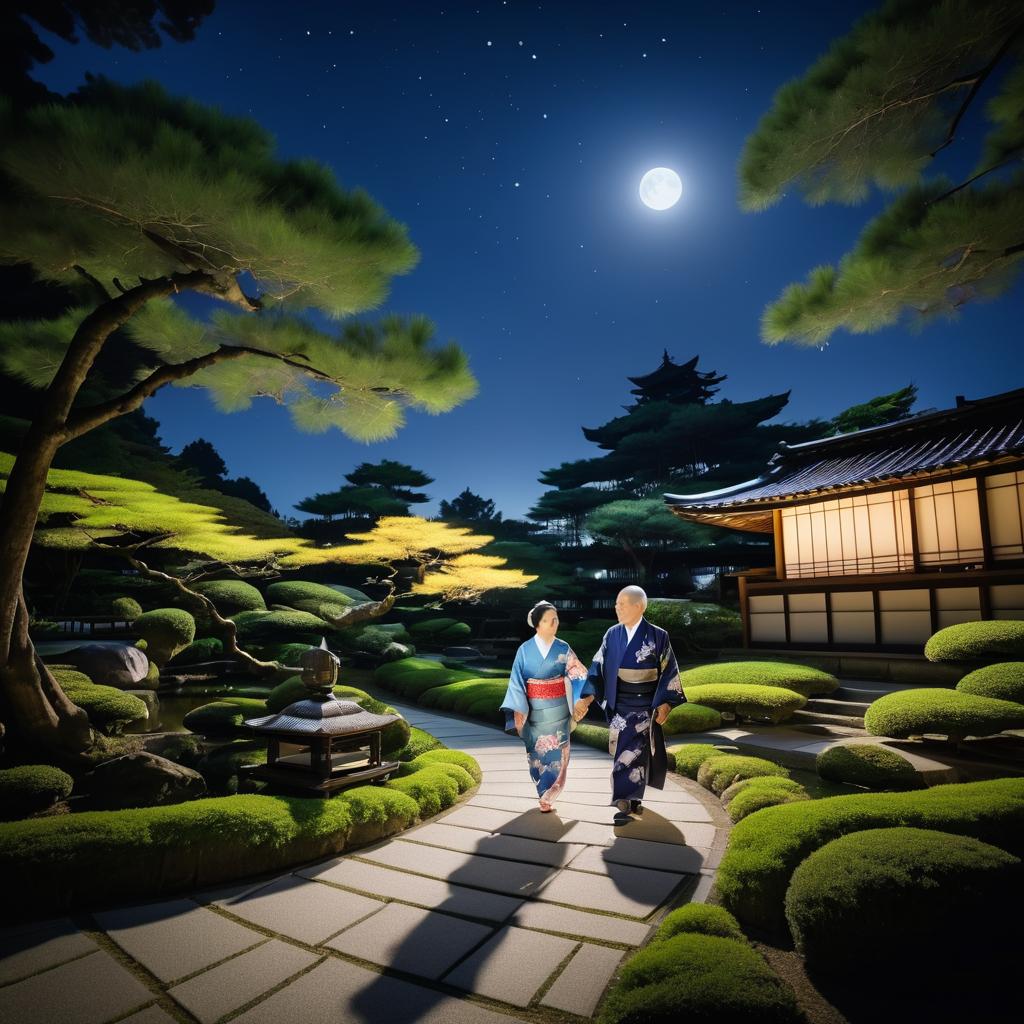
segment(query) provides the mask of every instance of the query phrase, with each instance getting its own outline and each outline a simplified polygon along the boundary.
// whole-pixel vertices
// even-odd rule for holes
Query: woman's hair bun
[[[546,612],[549,610],[556,610],[554,605],[550,602],[546,600],[540,600],[530,610],[527,615],[527,622],[532,628],[536,628]]]

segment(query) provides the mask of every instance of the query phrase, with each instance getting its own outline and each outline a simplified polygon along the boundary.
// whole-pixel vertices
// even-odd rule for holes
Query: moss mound
[[[839,681],[831,674],[805,665],[770,661],[737,661],[733,662],[718,662],[689,669],[681,673],[681,680],[684,687],[717,684],[738,684],[784,688],[806,697],[823,696],[833,693],[838,687]]]
[[[421,620],[413,623],[408,628],[414,641],[435,644],[453,645],[461,643],[471,636],[472,631],[468,624],[451,618],[440,617]]]
[[[921,788],[924,784],[919,774],[908,760],[896,751],[878,744],[852,743],[832,747],[817,754],[816,769],[821,778],[874,789],[902,790]]]
[[[217,747],[199,759],[194,768],[203,775],[210,793],[217,795],[230,795],[238,792],[241,768],[266,763],[267,755],[266,743],[262,740],[240,740],[236,742]]]
[[[924,649],[925,658],[934,662],[973,663],[1001,661],[1024,658],[1024,622],[1009,620],[992,620],[961,623],[940,629],[927,642]]]
[[[226,697],[191,710],[183,717],[183,725],[191,732],[206,736],[217,737],[248,735],[248,730],[243,724],[245,719],[261,717],[267,714],[265,702],[256,698]]]
[[[663,727],[665,735],[675,735],[708,731],[717,728],[721,725],[721,716],[720,712],[712,708],[697,704],[687,702],[672,709]]]
[[[757,777],[789,777],[789,769],[762,758],[733,754],[719,754],[702,761],[697,773],[697,780],[699,784],[721,796],[724,791],[736,782]]]
[[[458,784],[445,769],[444,765],[429,765],[412,774],[388,781],[384,784],[386,788],[395,790],[411,797],[416,802],[421,817],[431,816],[452,805],[456,802],[459,792]]]
[[[408,774],[419,770],[423,768],[439,764],[453,764],[459,766],[467,772],[475,783],[480,783],[482,775],[478,762],[469,754],[459,750],[435,749],[423,753],[407,765],[403,765],[401,774]]]
[[[583,721],[577,724],[571,735],[571,742],[578,743],[607,752],[609,743],[609,728],[605,725]]]
[[[682,1021],[717,1022],[757,1022],[761,1024],[792,1024],[803,1019],[791,990],[770,969],[760,954],[745,942],[713,935],[682,933],[650,945],[631,958],[621,970],[619,980],[606,999],[599,1020],[604,1024],[676,1024]]]
[[[499,708],[507,689],[507,681],[500,681],[492,679],[470,678],[433,688],[421,693],[418,702],[421,706],[467,714],[470,706],[483,704],[495,709]]]
[[[652,941],[659,942],[681,933],[693,933],[737,939],[745,942],[745,937],[739,924],[734,917],[723,908],[714,905],[690,903],[673,910],[665,917]]]
[[[95,684],[83,673],[73,669],[50,666],[51,672],[70,700],[85,711],[93,727],[108,735],[119,735],[128,725],[148,719],[148,707],[141,699],[114,687]]]
[[[168,665],[172,667],[195,664],[218,659],[223,657],[224,651],[222,642],[218,638],[209,637],[196,640],[170,659]]]
[[[723,755],[723,751],[711,744],[702,744],[696,743],[671,747],[668,752],[675,758],[675,771],[692,779],[696,780],[701,766],[707,759]]]
[[[219,613],[228,618],[239,612],[254,610],[266,610],[266,605],[262,594],[256,587],[242,580],[213,580],[196,583],[192,589],[211,600]]]
[[[933,734],[947,735],[951,740],[960,740],[967,736],[985,736],[1011,729],[1024,729],[1024,705],[947,689],[935,688],[922,688],[887,694],[872,703],[865,714],[865,728],[870,734],[903,738]]]
[[[722,795],[724,805],[731,819],[734,823],[763,808],[807,800],[811,798],[802,786],[790,779],[770,777],[758,777],[744,780],[729,787]],[[732,794],[727,801],[726,796],[731,790]]]
[[[194,641],[196,632],[195,620],[191,614],[179,608],[160,608],[139,615],[134,622],[134,626],[146,644],[145,650],[150,661],[162,667],[173,657]]]
[[[412,657],[379,666],[374,673],[374,680],[381,686],[414,700],[424,691],[459,680],[473,678],[473,674],[467,670],[451,669],[429,659]]]
[[[282,605],[319,615],[321,606],[342,610],[356,603],[352,597],[333,587],[309,581],[279,581],[270,584],[266,590],[268,604]]]
[[[26,817],[47,809],[70,795],[74,784],[71,776],[52,765],[25,765],[0,770],[0,821]]]
[[[909,963],[934,963],[934,942],[938,935],[970,935],[970,942],[961,945],[956,953],[982,959],[1005,941],[1000,930],[1020,907],[1020,859],[978,839],[919,828],[897,827],[865,830],[833,840],[811,854],[795,869],[785,899],[785,913],[797,948],[811,966],[825,971],[846,972],[854,961],[872,971],[901,976]]]
[[[444,749],[445,745],[438,739],[431,734],[411,726],[409,740],[404,747],[394,753],[395,759],[404,762],[412,761],[422,754],[433,750]]]
[[[684,691],[687,701],[707,706],[722,712],[731,712],[739,718],[776,723],[789,719],[795,711],[805,706],[807,700],[803,695],[785,688],[768,685],[717,683],[685,686]]]
[[[318,647],[322,638],[333,634],[334,628],[317,615],[304,610],[263,612],[253,611],[240,613],[234,617],[239,641],[252,644],[297,643]]]
[[[869,793],[832,797],[767,808],[740,821],[731,832],[728,848],[717,873],[717,889],[723,905],[744,924],[781,932],[785,931],[784,896],[795,867],[815,850],[840,836],[868,829],[904,825],[969,836],[1019,854],[1024,846],[1024,777],[935,786],[927,790],[902,793]]]
[[[124,620],[131,621],[139,617],[143,612],[141,604],[133,598],[129,597],[116,597],[111,602],[111,613],[115,618]]]
[[[957,683],[956,690],[968,694],[1024,704],[1024,661],[1000,663],[977,669],[964,677]]]

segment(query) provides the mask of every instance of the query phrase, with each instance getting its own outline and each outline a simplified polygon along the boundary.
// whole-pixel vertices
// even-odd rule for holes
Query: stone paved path
[[[590,1017],[623,956],[643,941],[667,904],[705,899],[726,842],[726,818],[712,796],[674,775],[663,792],[651,790],[644,817],[624,829],[613,829],[608,798],[609,756],[577,744],[557,813],[539,813],[520,741],[492,728],[413,707],[400,706],[411,723],[476,756],[484,773],[480,788],[467,802],[391,840],[272,879],[150,904],[0,931],[0,1019],[7,1024],[166,1024],[171,1020],[251,1024],[425,1021],[435,1024],[505,1024],[525,1009],[534,1021]]]

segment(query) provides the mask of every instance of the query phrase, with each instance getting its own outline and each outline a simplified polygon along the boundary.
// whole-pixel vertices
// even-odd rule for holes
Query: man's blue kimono
[[[662,728],[654,720],[654,710],[663,703],[675,707],[685,702],[676,660],[666,631],[641,618],[630,642],[624,625],[618,624],[608,629],[588,674],[609,721],[609,751],[615,759],[612,775],[612,802],[642,799],[647,784],[663,789],[667,770],[667,759]]]

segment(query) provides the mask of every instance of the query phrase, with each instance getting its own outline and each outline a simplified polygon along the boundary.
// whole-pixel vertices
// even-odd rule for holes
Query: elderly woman
[[[541,600],[530,611],[526,619],[536,635],[522,644],[515,657],[505,698],[501,706],[506,714],[506,732],[514,731],[524,740],[531,777],[536,786],[541,811],[549,812],[565,784],[570,753],[570,735],[575,723],[584,718],[595,692],[587,677],[587,668],[580,662],[567,643],[556,638],[559,623],[557,611],[551,603]]]

